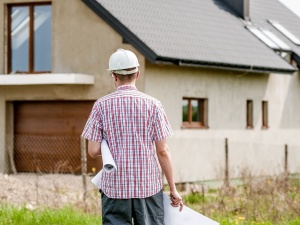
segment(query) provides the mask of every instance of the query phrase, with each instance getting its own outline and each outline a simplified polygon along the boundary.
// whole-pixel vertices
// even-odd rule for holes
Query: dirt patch
[[[0,174],[0,201],[18,206],[25,206],[30,209],[33,209],[41,207],[62,207],[68,205],[70,205],[81,208],[87,211],[98,213],[101,212],[101,208],[100,195],[98,191],[90,181],[91,177],[86,177],[87,189],[86,194],[84,194],[83,179],[81,175],[72,175],[50,174],[40,175],[28,173],[19,173],[21,174],[14,175]]]

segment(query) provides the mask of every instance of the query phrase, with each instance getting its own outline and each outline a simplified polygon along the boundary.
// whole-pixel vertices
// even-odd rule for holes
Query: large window
[[[50,72],[52,63],[51,59],[52,17],[52,12],[51,3],[32,3],[24,4],[8,5],[8,73],[35,73]]]
[[[208,128],[208,101],[207,99],[197,98],[183,98],[182,105],[182,115],[183,127],[186,128]]]

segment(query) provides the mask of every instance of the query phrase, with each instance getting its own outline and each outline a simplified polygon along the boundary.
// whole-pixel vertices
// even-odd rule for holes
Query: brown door
[[[80,136],[93,105],[94,101],[23,101],[21,102],[14,102],[14,135],[15,139],[14,144],[14,158],[17,171],[22,172],[42,172],[51,173],[55,172],[64,173],[81,173],[81,161]],[[93,159],[87,153],[88,168],[88,172],[92,172],[94,167],[97,172],[102,166],[102,162],[101,158]]]

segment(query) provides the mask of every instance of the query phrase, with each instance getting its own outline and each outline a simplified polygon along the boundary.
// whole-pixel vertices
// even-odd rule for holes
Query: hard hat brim
[[[116,74],[122,75],[126,75],[133,74],[139,71],[137,67],[135,69],[131,70],[112,70],[108,69],[108,71],[110,71]]]

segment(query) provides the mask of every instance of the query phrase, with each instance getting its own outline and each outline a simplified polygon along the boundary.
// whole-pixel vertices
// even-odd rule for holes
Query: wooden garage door
[[[93,105],[94,101],[23,101],[21,102],[14,102],[14,155],[15,165],[18,172],[42,172],[51,173],[55,172],[64,173],[81,173],[81,161],[80,136]],[[92,172],[92,168],[96,168],[96,171],[100,170],[102,162],[101,158],[93,159],[87,153],[87,161],[88,172]]]

